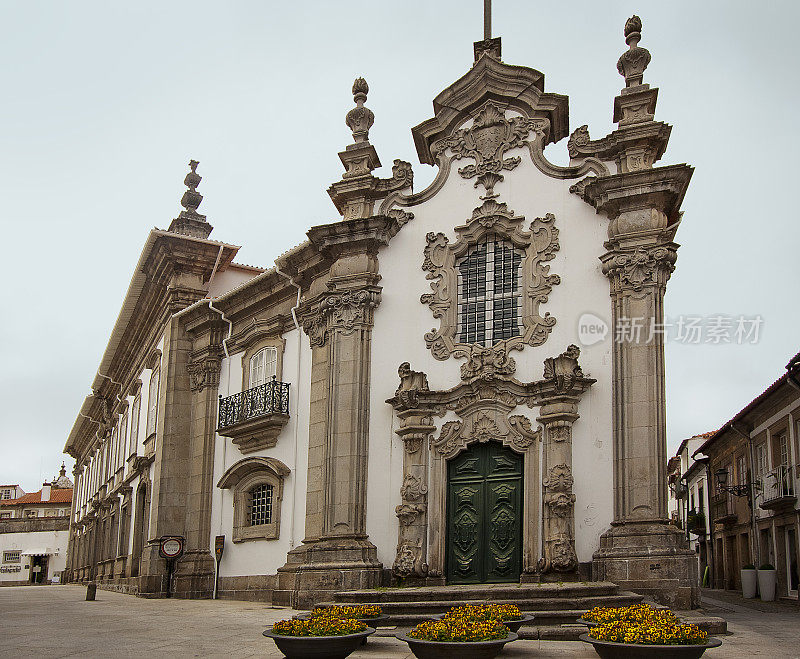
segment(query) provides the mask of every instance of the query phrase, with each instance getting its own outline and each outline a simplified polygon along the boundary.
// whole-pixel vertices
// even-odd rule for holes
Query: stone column
[[[612,133],[614,148],[607,156],[616,159],[618,174],[596,178],[585,186],[582,197],[609,218],[607,252],[600,258],[605,275],[609,278],[614,332],[613,367],[614,519],[593,559],[593,577],[614,582],[678,608],[689,608],[699,603],[695,558],[678,529],[670,524],[667,515],[664,349],[663,342],[664,320],[663,299],[667,281],[675,266],[677,245],[673,240],[681,219],[680,206],[694,170],[685,164],[653,168],[666,148],[670,127],[654,120],[658,90],[643,82],[643,73],[650,61],[650,53],[639,45],[643,23],[635,15],[626,22],[624,33],[629,48],[616,64],[627,85],[614,102],[614,119],[620,127]]]
[[[609,250],[602,258],[603,270],[610,280],[612,300],[612,322],[617,331],[613,349],[614,377],[613,386],[614,426],[614,523],[602,537],[600,549],[594,556],[594,578],[611,581],[680,608],[697,606],[699,598],[696,576],[696,561],[681,532],[669,522],[667,513],[665,395],[663,330],[664,324],[663,298],[667,281],[674,267],[677,245],[671,241],[671,231],[667,229],[667,216],[663,208],[649,207],[622,211],[610,224]],[[655,206],[656,195],[639,194]]]

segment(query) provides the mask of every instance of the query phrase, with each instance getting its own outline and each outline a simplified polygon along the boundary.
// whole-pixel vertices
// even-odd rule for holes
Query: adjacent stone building
[[[771,564],[777,569],[777,592],[779,597],[797,600],[800,577],[798,558],[800,551],[800,508],[797,502],[797,489],[800,484],[800,390],[800,352],[789,363],[783,375],[713,434],[695,452],[695,457],[707,456],[708,471],[715,480],[711,508],[711,534],[708,538],[706,550],[713,553],[715,587],[736,590],[741,590],[740,569],[747,564]]]
[[[307,241],[287,251],[266,271],[235,265],[236,246],[208,239],[212,227],[199,212],[197,163],[192,160],[182,211],[166,231],[151,231],[94,382],[64,448],[77,459],[69,576],[153,597],[167,592],[167,568],[157,549],[160,538],[181,536],[186,548],[169,587],[182,597],[209,597],[215,590],[215,547],[223,547],[217,584],[220,595],[265,599],[303,607],[336,591],[401,582],[429,584],[605,579],[685,608],[697,602],[696,561],[667,514],[663,337],[640,334],[578,347],[580,326],[588,316],[615,328],[632,318],[644,328],[663,322],[663,294],[676,260],[680,206],[693,171],[688,165],[654,166],[664,153],[672,127],[654,118],[658,90],[642,81],[651,54],[639,46],[641,21],[633,16],[623,30],[628,48],[616,64],[626,86],[613,101],[615,131],[592,141],[585,125],[569,133],[568,98],[545,90],[543,73],[503,62],[499,37],[476,42],[470,70],[433,100],[434,116],[411,129],[421,164],[437,167],[437,176],[425,190],[414,191],[412,164],[396,159],[387,178],[372,174],[381,164],[368,132],[376,118],[366,105],[368,84],[359,77],[352,88],[355,105],[345,116],[353,141],[338,154],[345,171],[327,190],[341,218],[309,229]],[[570,163],[561,167],[547,159],[546,146],[568,138]]]

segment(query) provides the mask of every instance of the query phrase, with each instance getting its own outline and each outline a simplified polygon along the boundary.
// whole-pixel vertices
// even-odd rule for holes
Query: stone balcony
[[[244,454],[271,447],[277,443],[278,435],[289,419],[289,383],[278,382],[274,375],[272,381],[225,398],[220,395],[219,406],[219,418],[217,432],[232,439],[233,444]]]

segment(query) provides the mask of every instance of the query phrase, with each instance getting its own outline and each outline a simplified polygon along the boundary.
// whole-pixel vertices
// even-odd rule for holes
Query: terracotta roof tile
[[[6,505],[31,504],[35,503],[40,504],[57,504],[72,503],[73,489],[51,489],[50,499],[47,501],[41,501],[41,491],[26,494],[16,499],[0,501],[0,505]]]

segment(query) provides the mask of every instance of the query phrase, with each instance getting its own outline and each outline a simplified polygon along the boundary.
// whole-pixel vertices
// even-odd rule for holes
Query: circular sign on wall
[[[168,537],[166,538],[162,538],[160,545],[160,553],[163,558],[170,559],[174,559],[179,557],[183,554],[184,544],[183,538],[179,537]]]

